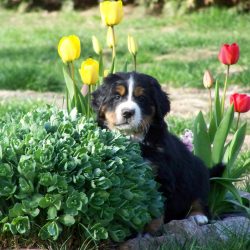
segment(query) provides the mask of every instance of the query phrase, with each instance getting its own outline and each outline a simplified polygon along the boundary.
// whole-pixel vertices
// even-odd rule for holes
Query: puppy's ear
[[[91,103],[92,107],[96,113],[97,112],[98,112],[101,107],[103,102],[104,102],[104,96],[100,93],[104,92],[101,90],[103,89],[101,85],[97,90],[92,93],[92,98]]]
[[[163,119],[166,114],[170,111],[170,102],[168,96],[162,89],[160,85],[156,79],[152,77],[151,78],[151,86],[153,90],[153,96],[156,108],[156,116],[157,114],[158,118]]]
[[[122,78],[117,74],[111,74],[104,78],[103,82],[97,90],[92,93],[92,103],[91,101],[92,106],[95,111],[95,112],[99,112],[105,102],[105,101],[109,96],[111,92],[112,88],[112,86],[114,83]]]

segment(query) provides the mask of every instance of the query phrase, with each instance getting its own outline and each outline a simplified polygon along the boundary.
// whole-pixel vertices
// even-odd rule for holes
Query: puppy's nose
[[[135,110],[133,109],[123,109],[122,111],[122,115],[125,119],[129,119],[130,118],[135,114]]]

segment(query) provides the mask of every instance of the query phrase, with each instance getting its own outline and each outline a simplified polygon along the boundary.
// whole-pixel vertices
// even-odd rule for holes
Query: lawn
[[[145,16],[143,9],[139,7],[135,8],[127,7],[124,20],[116,29],[118,37],[118,70],[122,70],[125,61],[130,59],[126,49],[127,33],[134,35],[138,40],[140,49],[138,57],[139,65],[138,70],[155,76],[163,84],[168,84],[178,87],[202,87],[201,81],[204,69],[209,67],[216,77],[222,79],[224,68],[217,60],[218,51],[222,43],[238,42],[241,50],[241,57],[239,63],[234,68],[235,73],[231,79],[231,84],[247,86],[250,78],[250,52],[249,47],[250,33],[245,31],[250,30],[250,15],[240,15],[233,11],[221,10],[213,8],[188,15],[172,16],[165,14],[161,17]],[[60,38],[65,35],[76,34],[81,37],[82,47],[82,60],[89,56],[95,57],[91,43],[91,36],[96,35],[104,44],[106,29],[101,25],[98,8],[94,8],[84,12],[36,12],[23,14],[0,9],[1,28],[0,33],[0,89],[31,89],[41,91],[62,91],[64,86],[61,70],[61,62],[57,54],[57,45]],[[106,61],[110,61],[109,51],[105,50]],[[130,64],[128,69],[132,69]]]

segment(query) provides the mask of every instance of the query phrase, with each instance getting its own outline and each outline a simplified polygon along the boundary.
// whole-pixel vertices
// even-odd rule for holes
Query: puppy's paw
[[[204,225],[208,223],[208,219],[207,216],[201,214],[197,214],[197,215],[190,216],[189,218],[193,220],[199,225]]]

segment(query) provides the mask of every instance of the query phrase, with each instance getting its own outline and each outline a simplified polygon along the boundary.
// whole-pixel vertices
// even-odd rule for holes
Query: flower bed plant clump
[[[24,115],[18,124],[14,118],[9,122],[1,121],[0,132],[0,224],[1,234],[18,234],[27,237],[31,232],[36,234],[43,240],[49,239],[57,240],[61,232],[67,227],[71,227],[70,231],[73,232],[75,228],[80,228],[85,236],[97,240],[110,238],[115,241],[121,241],[135,231],[141,231],[146,223],[160,215],[163,204],[161,196],[157,191],[157,185],[153,178],[153,174],[150,167],[141,158],[138,144],[132,142],[119,134],[99,129],[92,119],[88,120],[84,117],[79,117],[72,112],[68,116],[65,112],[49,107],[37,109]]]

